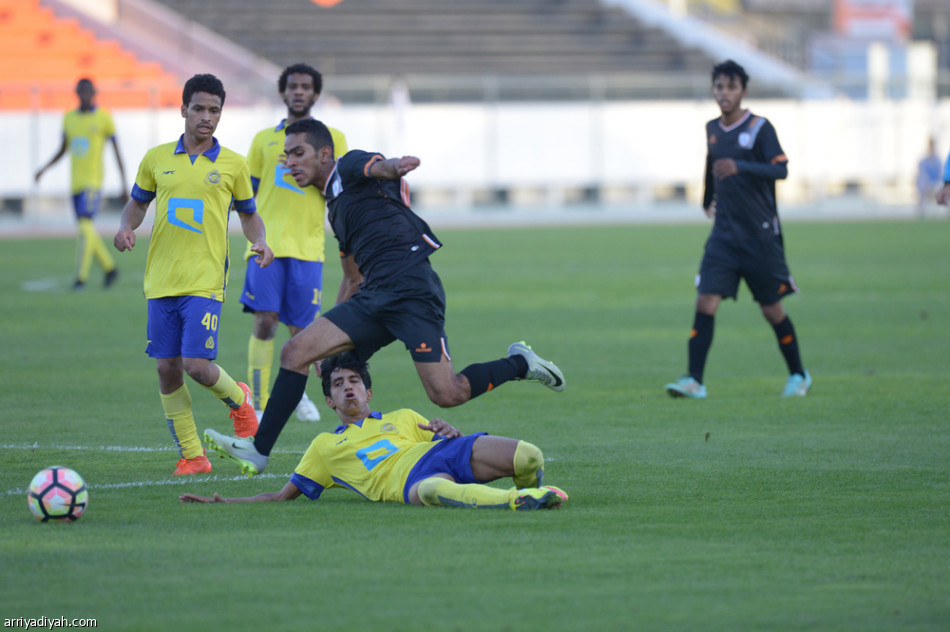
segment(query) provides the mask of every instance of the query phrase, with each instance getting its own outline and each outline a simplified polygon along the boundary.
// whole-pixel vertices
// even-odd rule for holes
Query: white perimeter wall
[[[416,192],[453,192],[497,188],[557,190],[592,186],[605,190],[636,191],[639,199],[648,199],[656,192],[672,186],[686,186],[687,197],[697,200],[701,191],[705,150],[704,123],[719,113],[712,101],[680,102],[616,102],[597,104],[411,105],[401,111],[388,106],[331,106],[315,109],[315,116],[346,133],[351,147],[397,155],[409,153],[419,156],[423,166],[409,177]],[[809,202],[840,192],[847,183],[857,184],[864,193],[883,203],[911,203],[915,198],[916,166],[931,135],[936,137],[942,159],[950,148],[950,99],[938,103],[902,102],[856,103],[845,101],[747,101],[747,107],[773,121],[789,160],[790,178],[780,185],[783,202]],[[0,113],[0,198],[26,197],[30,208],[42,207],[42,200],[68,196],[68,158],[64,158],[35,186],[32,174],[58,149],[61,131],[61,113]],[[178,138],[184,127],[178,110],[115,111],[117,132],[131,186],[140,158],[150,146]],[[257,131],[280,120],[284,108],[226,108],[216,135],[225,146],[244,154]],[[117,194],[120,182],[110,147],[106,152],[106,194]]]

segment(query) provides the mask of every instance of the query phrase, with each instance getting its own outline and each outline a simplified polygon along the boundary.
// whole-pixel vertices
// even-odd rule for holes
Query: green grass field
[[[564,369],[568,389],[559,395],[535,384],[510,383],[457,409],[441,411],[428,401],[404,349],[394,344],[372,359],[376,405],[381,411],[407,406],[461,428],[527,439],[545,450],[546,480],[569,491],[572,500],[560,511],[524,513],[425,508],[369,503],[349,491],[331,490],[318,501],[203,506],[179,504],[179,493],[246,495],[280,488],[316,432],[334,427],[314,379],[308,389],[325,419],[316,425],[291,420],[263,477],[244,480],[230,463],[213,459],[214,473],[181,480],[171,477],[176,458],[161,410],[153,361],[145,356],[145,303],[140,289],[147,242],[119,257],[123,277],[108,293],[99,286],[99,271],[83,294],[69,293],[74,246],[72,239],[1,241],[2,349],[0,508],[0,618],[92,617],[105,630],[379,630],[842,631],[949,630],[950,622],[950,223],[928,222],[790,224],[786,236],[791,267],[803,292],[787,300],[815,386],[806,398],[780,399],[786,372],[772,332],[745,290],[721,308],[707,372],[708,401],[670,400],[662,386],[683,372],[694,297],[693,280],[708,226],[644,226],[438,231],[446,247],[433,258],[449,296],[448,331],[456,367],[503,356],[509,343],[523,338]],[[41,524],[28,513],[24,491],[35,471],[56,463],[78,469],[91,487],[90,509],[76,524]],[[235,263],[221,324],[219,364],[242,380],[251,318],[237,304],[244,267]],[[199,427],[230,428],[225,409],[209,392],[190,382]],[[329,263],[325,282],[330,305],[339,281],[338,265]]]

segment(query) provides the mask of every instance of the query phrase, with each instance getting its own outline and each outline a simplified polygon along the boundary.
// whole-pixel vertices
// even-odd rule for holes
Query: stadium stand
[[[160,0],[164,5],[281,66],[305,59],[333,77],[335,90],[346,89],[346,79],[380,76],[403,76],[411,84],[413,101],[469,99],[484,92],[481,77],[494,76],[492,99],[571,98],[570,78],[583,87],[576,91],[577,98],[591,98],[587,79],[592,73],[603,77],[606,98],[650,98],[693,97],[708,94],[708,71],[714,61],[699,50],[683,46],[661,29],[644,25],[621,9],[590,0],[347,0],[326,8],[307,0]]]
[[[166,72],[159,63],[142,61],[115,41],[101,40],[80,25],[77,20],[59,18],[48,8],[40,6],[38,0],[0,0],[0,73],[0,110],[67,109],[76,106],[75,83],[79,77],[90,77],[97,83],[100,103],[109,108],[138,108],[176,104],[180,99],[180,86],[175,76]]]

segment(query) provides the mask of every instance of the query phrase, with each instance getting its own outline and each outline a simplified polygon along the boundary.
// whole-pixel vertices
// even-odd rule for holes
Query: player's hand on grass
[[[184,494],[179,497],[180,502],[185,503],[204,503],[223,502],[227,502],[225,498],[222,497],[216,492],[213,497],[206,497],[193,494]]]
[[[417,425],[422,429],[431,431],[447,438],[454,438],[464,436],[461,432],[442,419],[434,418],[427,424],[418,423]]]
[[[251,251],[257,253],[258,266],[262,268],[266,267],[272,263],[274,256],[273,252],[266,242],[256,242],[250,247]]]

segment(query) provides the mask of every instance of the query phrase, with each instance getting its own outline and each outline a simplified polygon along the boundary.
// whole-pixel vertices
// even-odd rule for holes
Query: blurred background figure
[[[107,289],[117,279],[118,272],[114,261],[94,227],[93,221],[101,206],[101,192],[104,175],[103,160],[103,149],[107,140],[112,142],[121,180],[121,196],[125,196],[126,192],[124,168],[116,139],[114,122],[110,113],[96,105],[94,101],[96,92],[93,82],[87,78],[81,78],[76,85],[76,94],[79,100],[79,108],[66,112],[63,122],[62,142],[58,151],[47,164],[37,171],[34,181],[39,182],[45,172],[69,151],[71,163],[71,190],[73,206],[79,225],[77,268],[74,290],[83,290],[94,258],[105,271],[104,284]]]
[[[918,167],[916,184],[918,197],[917,206],[918,217],[924,217],[927,208],[934,206],[935,196],[941,187],[943,165],[940,158],[936,152],[936,143],[934,138],[929,138],[927,154],[918,162]]]

